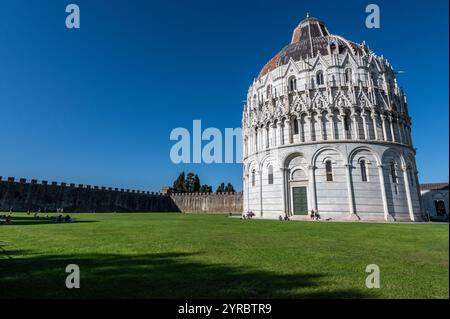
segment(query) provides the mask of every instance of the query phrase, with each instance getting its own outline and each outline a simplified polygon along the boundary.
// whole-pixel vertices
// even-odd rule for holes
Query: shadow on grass
[[[64,222],[55,222],[53,219],[49,218],[42,217],[38,218],[23,216],[12,216],[12,224],[5,225],[5,224],[0,225],[0,227],[4,227],[9,226],[7,227],[16,226],[34,225],[53,224],[57,225],[64,224],[85,223],[97,222],[93,220],[77,220],[76,218],[71,222],[70,223]],[[4,219],[0,219],[2,221],[4,221]]]
[[[315,273],[284,274],[220,264],[210,264],[203,262],[201,253],[166,253],[139,255],[53,255],[46,255],[29,258],[19,258],[24,254],[17,251],[11,251],[7,253],[12,259],[0,258],[0,299],[5,298],[264,298],[362,298],[369,297],[359,290],[331,289],[325,274]],[[68,264],[76,264],[80,267],[81,279],[81,289],[66,289],[65,284],[66,275],[65,269]]]

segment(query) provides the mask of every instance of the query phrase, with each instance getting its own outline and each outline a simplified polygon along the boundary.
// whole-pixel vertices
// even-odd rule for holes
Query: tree
[[[218,187],[216,191],[216,193],[220,193],[225,192],[225,184],[222,182]]]
[[[173,184],[173,188],[175,192],[186,192],[186,188],[185,173],[183,172],[181,172],[176,180],[175,180]]]
[[[199,192],[201,187],[200,179],[199,178],[197,174],[195,174],[192,185],[192,191],[195,192]]]
[[[194,173],[190,172],[187,175],[185,183],[185,188],[187,192],[191,193],[193,192],[194,182]]]
[[[200,192],[205,193],[211,193],[212,191],[212,186],[204,184],[204,186],[203,184],[200,188]]]
[[[224,192],[228,192],[233,193],[235,192],[235,190],[232,184],[231,183],[227,183],[226,188],[225,186]]]

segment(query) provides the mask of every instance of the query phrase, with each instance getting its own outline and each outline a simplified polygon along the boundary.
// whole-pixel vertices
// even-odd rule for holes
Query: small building
[[[167,186],[163,186],[162,188],[161,186],[160,192],[161,194],[166,195],[171,195],[173,191],[173,189],[171,187]]]
[[[429,216],[429,219],[439,221],[448,221],[449,215],[449,183],[430,183],[428,184],[421,184],[420,189],[423,205],[425,215]]]

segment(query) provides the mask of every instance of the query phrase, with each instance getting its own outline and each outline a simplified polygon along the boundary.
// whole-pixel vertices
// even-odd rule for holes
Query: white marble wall
[[[413,158],[413,151],[407,147],[387,145],[389,143],[375,143],[370,145],[359,143],[329,143],[323,142],[306,145],[302,144],[292,144],[276,148],[268,152],[261,152],[253,155],[244,162],[244,173],[249,172],[249,184],[245,184],[244,193],[244,210],[254,212],[258,217],[269,218],[277,218],[286,214],[292,215],[292,207],[290,196],[290,187],[301,185],[308,186],[308,210],[315,208],[324,218],[331,217],[339,219],[348,219],[354,216],[363,220],[394,220],[401,221],[422,220],[422,213],[416,181],[415,170],[415,162],[410,162]],[[333,180],[327,182],[325,164],[326,160],[332,160]],[[361,169],[359,164],[360,160],[366,160],[367,181],[362,181]],[[396,162],[396,170],[397,182],[393,182],[390,167],[391,162]],[[268,166],[273,166],[274,177],[273,184],[268,183]],[[255,186],[252,186],[251,177],[253,169],[255,173]],[[283,178],[282,168],[286,169],[286,177]],[[406,186],[405,175],[409,184]],[[409,187],[409,197],[407,191]]]

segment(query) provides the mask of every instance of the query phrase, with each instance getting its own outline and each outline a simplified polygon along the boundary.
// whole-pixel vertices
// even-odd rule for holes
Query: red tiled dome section
[[[265,65],[261,71],[259,77],[263,76],[268,73],[272,71],[278,67],[278,61],[282,51],[280,51]]]
[[[300,23],[298,27],[294,30],[291,43],[279,52],[264,66],[259,75],[260,78],[282,65],[288,64],[291,59],[294,61],[298,61],[317,56],[319,53],[323,56],[330,54],[333,51],[342,54],[348,51],[354,54],[363,54],[364,52],[363,48],[359,45],[343,38],[339,36],[330,35],[325,25],[320,20],[313,18],[307,18]]]

